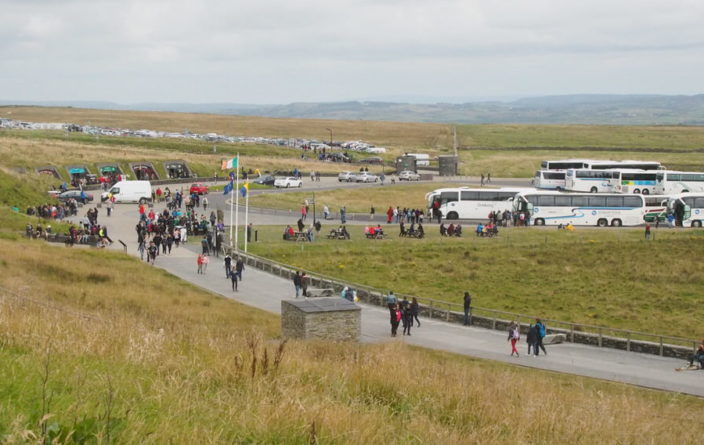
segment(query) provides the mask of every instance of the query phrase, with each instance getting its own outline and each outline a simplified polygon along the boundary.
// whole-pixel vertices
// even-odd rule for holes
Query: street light
[[[326,128],[327,132],[328,130],[330,134],[330,146],[332,146],[333,139],[332,130],[330,128]]]

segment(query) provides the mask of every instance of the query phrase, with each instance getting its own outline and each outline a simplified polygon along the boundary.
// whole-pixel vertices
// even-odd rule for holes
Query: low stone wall
[[[696,346],[688,347],[672,345],[661,343],[629,339],[584,332],[577,330],[572,331],[566,329],[552,328],[548,326],[546,332],[550,334],[564,334],[567,342],[578,343],[627,351],[679,358],[687,358]],[[345,286],[355,289],[360,302],[381,306],[385,306],[385,295],[380,291],[362,288],[350,283],[312,276],[308,276],[312,287],[333,289],[335,293],[340,293]],[[419,305],[419,315],[424,317],[443,320],[447,322],[460,324],[464,323],[464,313],[451,310],[451,305],[447,304],[445,308],[436,306]],[[247,265],[291,280],[295,274],[295,269],[291,269],[271,261],[267,261],[241,253]],[[472,326],[502,331],[506,331],[512,320],[472,315]],[[528,325],[521,323],[521,331],[527,335]]]
[[[312,312],[304,312],[300,310],[293,304],[284,300],[281,307],[282,336],[286,338],[311,339],[316,339],[332,341],[358,341],[361,335],[361,310],[355,310]]]

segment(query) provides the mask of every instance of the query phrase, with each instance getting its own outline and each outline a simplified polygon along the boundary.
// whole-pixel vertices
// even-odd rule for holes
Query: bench
[[[365,233],[366,238],[369,239],[384,239],[385,235],[382,233]]]
[[[290,241],[308,241],[307,233],[305,232],[294,232],[293,236],[286,237],[285,240]]]
[[[327,236],[328,239],[332,239],[343,240],[348,239],[346,235],[342,232],[336,229],[334,229],[330,231],[330,232]]]

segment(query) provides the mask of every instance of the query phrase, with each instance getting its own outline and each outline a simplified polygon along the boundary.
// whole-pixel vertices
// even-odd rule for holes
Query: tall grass
[[[534,443],[641,443],[645,436],[650,443],[694,443],[698,438],[704,403],[699,399],[508,366],[410,347],[399,341],[381,345],[365,345],[294,341],[282,346],[276,317],[203,292],[163,272],[120,254],[46,247],[36,243],[0,241],[0,286],[31,297],[32,301],[4,291],[0,300],[0,409],[0,435],[6,443],[289,443],[494,443],[513,440]]]

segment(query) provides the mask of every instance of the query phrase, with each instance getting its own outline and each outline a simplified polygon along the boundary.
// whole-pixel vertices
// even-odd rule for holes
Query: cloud
[[[5,62],[0,77],[0,94],[20,99],[103,99],[119,101],[195,101],[284,102],[309,98],[324,100],[394,94],[426,94],[429,86],[440,96],[471,94],[462,78],[481,79],[488,94],[550,94],[556,65],[567,78],[556,84],[568,91],[618,92],[631,84],[616,81],[622,73],[638,74],[632,66],[666,75],[658,80],[647,74],[640,77],[644,92],[698,92],[700,86],[681,70],[701,72],[704,65],[704,37],[700,30],[704,1],[629,0],[614,1],[503,0],[497,3],[479,0],[417,0],[297,1],[159,0],[49,1],[5,0],[0,18],[0,57]],[[580,74],[603,62],[618,75],[598,75],[594,81]],[[547,81],[525,81],[525,72]],[[38,86],[32,90],[25,85],[29,80]],[[233,87],[233,83],[246,84],[247,88]],[[560,67],[568,59],[571,67]],[[68,92],[78,97],[62,96]]]

